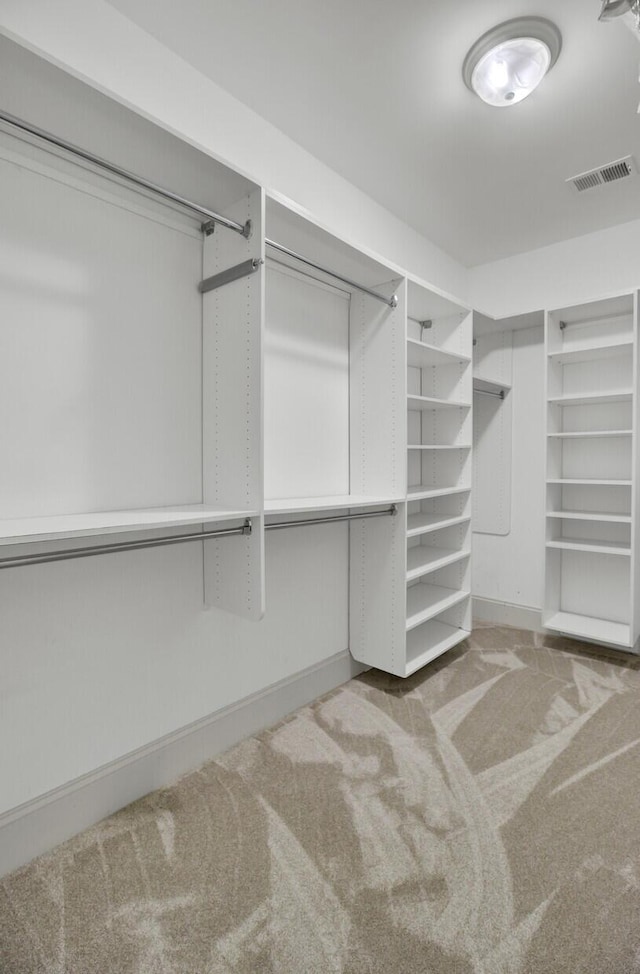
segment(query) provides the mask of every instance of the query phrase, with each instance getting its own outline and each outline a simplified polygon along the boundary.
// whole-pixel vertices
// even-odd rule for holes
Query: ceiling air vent
[[[593,170],[572,177],[566,181],[573,184],[576,189],[580,192],[613,182],[633,175],[637,171],[633,158],[629,156],[619,160],[615,161]]]

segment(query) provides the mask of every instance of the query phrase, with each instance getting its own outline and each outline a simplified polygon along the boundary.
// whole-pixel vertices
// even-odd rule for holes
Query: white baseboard
[[[0,877],[16,869],[146,794],[166,785],[247,737],[275,723],[292,712],[342,684],[366,669],[345,650],[307,669],[124,756],[42,796],[0,815]]]
[[[539,632],[544,631],[542,624],[542,614],[541,609],[501,602],[483,598],[472,597],[472,611],[473,623],[492,623]]]

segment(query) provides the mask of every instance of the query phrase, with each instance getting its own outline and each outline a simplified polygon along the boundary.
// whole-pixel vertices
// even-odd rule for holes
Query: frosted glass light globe
[[[468,51],[462,67],[462,74],[465,85],[485,102],[494,107],[507,107],[518,103],[534,91],[557,60],[562,46],[562,38],[559,30],[551,21],[538,17],[520,17],[502,23],[488,31],[477,40]]]
[[[471,80],[472,87],[483,101],[495,107],[505,107],[518,103],[528,96],[541,82],[548,70],[551,62],[551,53],[548,46],[542,41],[536,38],[523,37],[504,41],[489,51],[479,60],[472,73]]]

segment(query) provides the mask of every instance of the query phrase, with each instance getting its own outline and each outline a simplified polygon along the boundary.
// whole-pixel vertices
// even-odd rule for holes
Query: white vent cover
[[[596,169],[579,174],[566,180],[566,182],[572,183],[576,190],[580,192],[613,182],[634,175],[637,171],[632,155],[610,163]]]

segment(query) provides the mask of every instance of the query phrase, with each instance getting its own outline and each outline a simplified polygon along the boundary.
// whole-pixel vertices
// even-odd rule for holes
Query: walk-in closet
[[[491,2],[309,5],[149,0],[0,1],[0,974],[392,974],[549,974],[554,970],[630,974],[637,962],[638,861],[633,782],[639,770],[640,514],[639,456],[640,132],[637,122],[640,0],[570,0],[565,5]]]

